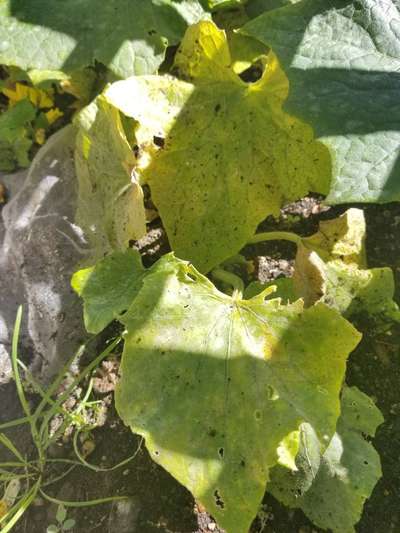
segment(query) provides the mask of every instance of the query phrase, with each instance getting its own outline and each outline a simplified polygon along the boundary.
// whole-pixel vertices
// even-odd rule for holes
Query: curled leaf
[[[304,298],[306,305],[311,305],[319,301],[337,309],[347,317],[361,312],[366,312],[372,315],[386,315],[398,320],[400,316],[397,305],[393,300],[394,292],[394,280],[392,270],[386,267],[368,269],[366,264],[365,245],[365,223],[363,211],[359,209],[349,209],[346,213],[335,219],[321,222],[319,231],[310,237],[304,238],[298,247],[293,278],[295,289],[298,295]]]
[[[76,141],[75,160],[79,186],[78,205],[76,217],[78,223],[84,230],[92,246],[92,262],[105,254],[114,250],[126,250],[131,239],[138,239],[146,233],[146,223],[142,189],[137,180],[134,170],[135,158],[124,131],[118,110],[109,104],[101,95],[96,101],[82,111],[78,116],[77,122],[79,129]]]

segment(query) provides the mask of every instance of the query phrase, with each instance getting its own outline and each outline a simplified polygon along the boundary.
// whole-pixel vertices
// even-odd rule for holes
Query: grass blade
[[[63,505],[66,507],[85,507],[99,505],[116,501],[125,500],[129,498],[126,496],[117,496],[109,497],[98,499],[85,501],[81,502],[77,501],[66,501],[57,499],[52,497],[47,494],[40,488],[40,494],[47,500],[58,505]]]
[[[25,459],[12,442],[5,434],[1,433],[0,434],[0,443],[4,445],[9,451],[23,463],[23,465],[26,465],[27,463]]]

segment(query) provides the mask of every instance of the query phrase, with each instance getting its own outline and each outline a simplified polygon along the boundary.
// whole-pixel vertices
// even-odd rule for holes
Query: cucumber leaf
[[[185,486],[230,533],[247,533],[264,493],[270,468],[280,462],[286,465],[292,465],[298,449],[298,431],[301,424],[309,422],[325,447],[334,434],[340,409],[339,395],[344,376],[347,356],[360,340],[360,334],[335,311],[320,303],[304,311],[301,300],[283,307],[278,299],[264,301],[263,293],[250,300],[241,300],[223,294],[191,265],[169,254],[160,259],[144,279],[142,288],[129,309],[121,319],[127,330],[121,366],[122,376],[116,391],[116,407],[123,421],[144,438],[151,457]]]
[[[330,163],[328,151],[321,143],[315,142],[309,126],[283,112],[282,105],[288,94],[288,82],[274,55],[269,54],[267,67],[261,79],[254,84],[245,84],[231,68],[232,60],[225,33],[211,22],[203,21],[188,28],[176,58],[175,69],[187,82],[168,76],[142,76],[115,83],[104,93],[107,100],[137,122],[136,133],[137,143],[141,148],[137,170],[141,181],[150,184],[153,200],[161,215],[171,246],[178,256],[191,261],[202,271],[206,272],[237,252],[254,233],[258,224],[270,213],[277,214],[283,202],[303,196],[310,189],[326,192],[330,175]]]
[[[129,249],[124,252],[115,252],[98,262],[95,266],[80,270],[73,275],[71,283],[73,288],[84,300],[84,318],[85,326],[88,332],[96,334],[103,330],[111,321],[119,317],[122,312],[127,310],[140,289],[145,272],[139,252],[133,249]]]
[[[366,236],[366,224],[363,210],[355,208],[350,208],[340,216],[334,219],[319,222],[319,231],[312,236],[301,239],[305,247],[316,252],[326,262],[333,260],[340,260],[347,264],[355,263],[360,267],[367,267],[365,244]]]
[[[29,151],[32,145],[32,141],[29,137],[27,128],[36,115],[36,109],[27,98],[18,102],[0,115],[0,171],[13,171],[17,166],[26,167],[29,165]]]
[[[354,387],[344,387],[341,402],[341,415],[338,421],[337,430],[327,449],[323,451],[313,428],[308,423],[302,426],[300,434],[300,448],[296,459],[297,471],[291,472],[279,465],[271,471],[271,480],[268,486],[268,491],[281,502],[290,507],[301,508],[311,521],[319,527],[330,530],[334,533],[353,533],[355,524],[359,521],[365,500],[370,496],[375,485],[382,475],[379,455],[367,438],[374,436],[376,428],[383,422],[383,416],[370,398]]]
[[[328,147],[332,158],[332,183],[327,201],[331,203],[362,202],[388,202],[400,200],[400,107],[397,102],[400,91],[400,42],[399,38],[400,16],[400,5],[398,0],[379,1],[375,0],[305,0],[298,3],[266,12],[246,24],[241,31],[272,47],[284,67],[289,79],[291,91],[285,109],[311,124],[318,139]]]
[[[118,110],[100,96],[78,115],[77,124],[79,129],[76,141],[75,160],[79,189],[76,219],[78,224],[84,231],[92,247],[88,263],[93,263],[107,253],[117,250],[126,250],[131,239],[139,239],[147,232],[142,189],[138,183],[134,172],[135,158],[125,134]]]
[[[18,66],[26,70],[35,69],[71,72],[99,62],[105,63],[116,76],[124,78],[134,74],[154,73],[163,61],[167,45],[178,44],[188,26],[206,15],[199,0],[109,0],[105,1],[91,0],[59,0],[3,0],[0,4],[0,63]]]
[[[267,283],[253,282],[244,290],[247,298],[260,293],[268,287],[276,286],[276,291],[272,297],[280,297],[285,302],[292,302],[301,297],[307,306],[322,302],[337,310],[347,318],[366,312],[370,317],[380,320],[400,321],[400,311],[394,299],[395,285],[392,269],[385,267],[368,269],[365,250],[366,228],[363,210],[351,208],[338,218],[320,222],[319,231],[309,237],[299,238],[293,277],[278,279]]]
[[[284,304],[295,302],[299,297],[294,288],[293,279],[291,278],[282,277],[265,283],[254,281],[247,286],[244,292],[245,299],[249,299],[265,291],[265,288],[274,287],[274,291],[266,297],[269,299],[276,298],[281,298]]]
[[[363,312],[367,312],[371,315],[380,316],[400,320],[400,313],[397,305],[393,300],[395,288],[393,273],[391,269],[387,267],[368,269],[366,264],[365,245],[365,238],[366,232],[364,215],[362,210],[352,208],[336,219],[321,222],[319,231],[310,237],[303,238],[297,252],[293,277],[295,290],[299,296],[303,297],[307,305],[311,305],[318,301],[322,301],[328,305],[335,308],[347,317]]]

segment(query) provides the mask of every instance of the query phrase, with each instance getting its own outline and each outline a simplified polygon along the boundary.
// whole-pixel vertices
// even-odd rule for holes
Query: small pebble
[[[215,531],[216,527],[216,523],[212,522],[211,521],[208,525],[208,529],[211,531]]]
[[[39,507],[43,506],[45,502],[44,502],[43,498],[39,497],[36,497],[33,502],[33,506],[38,507]]]

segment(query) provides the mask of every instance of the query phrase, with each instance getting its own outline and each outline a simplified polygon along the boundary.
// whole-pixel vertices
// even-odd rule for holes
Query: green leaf
[[[30,162],[29,157],[29,151],[32,145],[32,141],[26,136],[26,131],[22,128],[19,132],[19,136],[11,143],[0,140],[0,171],[9,172],[14,170],[19,167],[28,167]]]
[[[48,526],[46,530],[46,533],[59,533],[60,530],[58,526],[54,524],[52,524]]]
[[[90,67],[75,71],[68,74],[61,71],[37,70],[31,70],[27,73],[29,78],[29,82],[35,86],[44,90],[51,89],[55,82],[62,91],[72,95],[79,99],[80,108],[88,104],[93,98],[95,90],[96,74],[96,70]]]
[[[265,291],[266,288],[272,287],[276,287],[276,291],[267,296],[268,299],[277,298],[281,298],[283,304],[291,303],[297,300],[299,297],[294,288],[293,279],[282,277],[266,283],[264,283],[257,281],[251,282],[246,288],[244,294],[245,299],[249,299]]]
[[[364,311],[372,315],[381,315],[400,320],[400,313],[396,304],[393,300],[395,288],[392,270],[387,267],[367,269],[365,253],[365,223],[363,211],[352,208],[336,219],[321,222],[319,231],[310,237],[302,238],[302,243],[298,248],[293,279],[295,290],[299,296],[303,297],[307,305],[311,305],[318,301],[322,301],[328,305],[335,308],[348,317]]]
[[[339,395],[344,375],[347,355],[359,342],[360,334],[335,311],[321,304],[303,311],[301,299],[292,305],[282,306],[279,300],[264,301],[263,293],[250,300],[235,299],[220,292],[191,265],[175,258],[170,254],[161,259],[146,277],[141,290],[122,320],[127,330],[121,366],[122,376],[116,391],[116,407],[123,421],[144,438],[151,457],[184,484],[229,533],[247,533],[264,493],[269,470],[279,459],[288,465],[297,452],[294,433],[304,422],[312,425],[322,442],[328,443],[335,431],[339,410]]]
[[[5,141],[12,142],[18,137],[19,132],[26,124],[34,119],[36,112],[35,108],[27,98],[18,102],[0,115],[0,139]]]
[[[93,267],[80,270],[73,275],[71,284],[74,289],[84,300],[84,320],[87,331],[95,334],[100,332],[113,320],[129,307],[141,286],[145,271],[141,262],[141,255],[135,250],[129,249],[124,252],[117,252],[104,258]]]
[[[286,109],[311,124],[318,139],[328,147],[332,158],[332,179],[331,188],[327,201],[331,203],[360,202],[387,202],[400,200],[400,107],[397,102],[400,91],[400,45],[398,29],[400,24],[400,5],[398,0],[359,0],[355,2],[344,0],[305,0],[298,3],[268,12],[247,23],[241,31],[247,35],[257,38],[272,48],[282,63],[289,78],[291,90]]]
[[[64,522],[67,516],[67,513],[66,509],[63,505],[59,505],[57,509],[56,518],[56,520],[60,523]]]
[[[75,527],[76,523],[77,522],[73,519],[67,519],[63,524],[63,531],[69,531]]]
[[[10,171],[14,169],[18,166],[25,167],[29,165],[29,159],[28,154],[33,142],[28,137],[26,127],[36,117],[36,112],[35,108],[27,98],[18,102],[0,115],[0,170],[5,171]]]
[[[55,4],[53,0],[3,0],[0,4],[0,64],[15,65],[27,70],[34,69],[70,72],[100,62],[106,65],[119,77],[123,78],[135,74],[154,73],[163,61],[166,47],[178,43],[183,35],[187,26],[204,17],[205,13],[199,0],[110,0],[102,2],[95,0],[64,0]]]
[[[338,422],[337,431],[325,452],[321,452],[321,447],[313,428],[307,424],[302,427],[300,435],[300,450],[296,458],[297,472],[291,472],[279,466],[272,470],[268,491],[287,506],[301,508],[311,521],[319,527],[330,530],[334,533],[353,533],[355,524],[359,521],[365,500],[369,497],[376,483],[382,475],[379,455],[366,438],[375,434],[376,427],[383,422],[383,417],[371,399],[356,388],[345,387],[342,394],[341,407],[342,411]]]
[[[108,103],[101,95],[78,115],[79,130],[76,141],[75,160],[79,186],[78,203],[76,216],[77,222],[84,230],[92,246],[92,263],[112,250],[125,250],[130,240],[142,237],[146,231],[146,224],[142,190],[134,173],[135,157],[126,138],[118,110]]]
[[[105,93],[105,97],[126,115],[135,119],[137,143],[141,148],[137,170],[141,181],[150,184],[153,199],[159,211],[173,249],[180,257],[192,261],[200,270],[205,272],[238,252],[254,233],[258,223],[271,213],[277,214],[282,203],[300,197],[309,190],[325,191],[330,174],[329,156],[322,144],[314,142],[311,130],[307,125],[284,113],[281,107],[289,92],[287,79],[273,55],[268,56],[268,65],[261,79],[254,84],[246,84],[231,70],[231,57],[225,33],[210,22],[203,21],[189,28],[177,53],[175,68],[190,83],[168,76],[141,76],[113,84]]]

